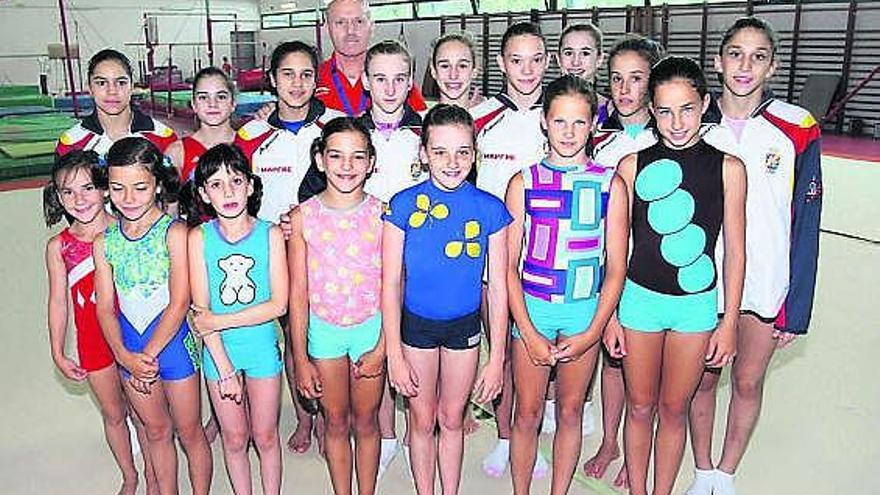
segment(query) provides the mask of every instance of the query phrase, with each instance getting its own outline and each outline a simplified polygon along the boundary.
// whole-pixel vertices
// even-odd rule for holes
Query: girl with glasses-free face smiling
[[[560,42],[559,50],[557,55],[561,73],[574,75],[588,81],[593,81],[598,70],[604,62],[604,54],[596,36],[585,29],[574,29],[564,35]]]
[[[287,121],[303,120],[308,112],[309,103],[314,94],[316,86],[316,69],[310,56],[306,53],[299,51],[295,51],[287,54],[281,59],[276,70],[270,75],[271,81],[277,93],[279,101],[278,109],[280,119]]]
[[[446,39],[441,38],[435,48],[431,66],[431,73],[437,83],[440,94],[440,103],[457,104],[464,108],[468,107],[473,80],[476,74],[476,70],[473,47],[455,35]]]
[[[541,90],[543,77],[548,65],[548,60],[544,42],[540,37],[529,34],[522,34],[510,38],[507,43],[502,54],[497,55],[497,62],[506,76],[508,94],[519,104],[521,100],[536,98]]]
[[[702,117],[709,105],[709,96],[707,92],[703,97],[691,81],[683,78],[674,78],[659,84],[654,90],[652,97],[651,109],[657,124],[657,129],[664,143],[671,148],[680,149],[691,147],[699,138],[699,133]]]

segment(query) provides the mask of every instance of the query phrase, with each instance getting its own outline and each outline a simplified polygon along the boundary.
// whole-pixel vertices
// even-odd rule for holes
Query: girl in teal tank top
[[[250,462],[246,448],[253,438],[259,454],[263,493],[280,494],[282,464],[278,426],[282,363],[274,320],[286,312],[288,292],[288,273],[283,236],[279,227],[255,217],[262,199],[260,178],[253,176],[246,158],[238,148],[227,144],[220,144],[208,150],[199,160],[194,179],[200,209],[214,218],[189,232],[190,281],[192,296],[193,328],[204,340],[204,368],[211,400],[219,421],[227,470],[235,493],[251,493]]]

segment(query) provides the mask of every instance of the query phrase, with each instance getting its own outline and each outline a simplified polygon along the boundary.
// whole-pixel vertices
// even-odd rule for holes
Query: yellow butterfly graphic
[[[415,228],[419,228],[424,225],[429,215],[441,221],[449,216],[449,208],[441,202],[431,206],[430,198],[425,194],[418,194],[416,198],[416,204],[417,210],[410,215],[408,222],[411,227]]]
[[[470,258],[476,258],[480,256],[481,252],[481,247],[479,242],[473,240],[479,236],[480,232],[480,226],[479,222],[475,220],[467,221],[464,228],[465,234],[465,241],[451,241],[446,244],[445,249],[446,256],[450,258],[458,258],[464,250]]]

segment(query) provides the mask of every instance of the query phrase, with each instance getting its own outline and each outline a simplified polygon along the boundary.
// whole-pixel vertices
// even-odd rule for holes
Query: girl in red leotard
[[[114,357],[103,335],[96,316],[92,248],[93,239],[115,220],[104,208],[107,186],[105,173],[99,166],[98,154],[94,151],[74,150],[57,160],[50,180],[43,193],[43,208],[47,226],[53,226],[65,217],[70,225],[47,242],[46,263],[49,282],[48,321],[52,358],[59,371],[68,379],[76,381],[87,381],[101,412],[106,440],[123,476],[120,494],[133,494],[137,492],[138,476],[132,453],[132,446],[127,421],[128,405],[122,389]],[[144,456],[147,493],[152,493],[156,486],[145,437],[139,421],[132,414]],[[78,360],[71,359],[64,353],[68,318],[68,307],[72,307],[76,332]]]
[[[192,135],[185,137],[170,146],[167,153],[181,172],[181,183],[191,183],[200,155],[217,144],[232,144],[236,133],[231,124],[231,118],[236,106],[234,87],[226,73],[215,67],[207,67],[198,72],[194,78],[191,104],[199,123],[199,127]],[[189,213],[192,205],[190,187],[181,187],[181,211]],[[199,223],[200,217],[189,219],[193,222]]]

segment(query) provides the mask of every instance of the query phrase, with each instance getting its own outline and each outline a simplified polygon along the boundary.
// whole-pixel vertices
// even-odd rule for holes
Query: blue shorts
[[[441,347],[453,350],[464,350],[476,347],[481,343],[481,324],[479,310],[460,317],[447,320],[433,320],[416,315],[404,308],[401,319],[401,339],[403,343],[411,347],[423,349],[433,349]]]
[[[191,334],[187,321],[184,319],[179,330],[158,355],[159,376],[162,380],[169,381],[186,379],[196,373],[199,365],[199,355],[195,340]],[[162,316],[161,312],[149,325],[141,335],[124,315],[120,313],[118,318],[122,332],[123,342],[126,349],[131,352],[141,353],[151,338]],[[120,368],[125,379],[130,378],[130,374],[125,368]]]
[[[338,326],[321,319],[314,314],[310,312],[307,339],[308,355],[314,359],[334,359],[348,356],[351,362],[357,362],[362,355],[373,350],[376,346],[379,340],[381,332],[381,312],[358,324],[346,327]]]
[[[670,330],[687,333],[705,332],[714,330],[718,324],[717,303],[717,286],[705,292],[685,295],[671,295],[659,293],[646,288],[626,278],[618,310],[618,317],[622,326],[632,330],[644,332],[659,332],[665,330]]]
[[[242,372],[246,377],[259,379],[273,377],[281,372],[282,366],[281,354],[277,338],[277,333],[274,320],[257,326],[226,330],[220,333],[226,353],[236,372]],[[211,381],[217,381],[220,377],[214,361],[206,346],[203,350],[204,362],[204,376]]]
[[[554,303],[524,293],[525,303],[530,320],[540,334],[552,342],[556,342],[559,336],[570,337],[583,333],[587,330],[595,314],[598,304],[598,297],[594,297],[569,303]],[[518,329],[514,324],[512,328],[512,336],[517,339],[522,338]]]

